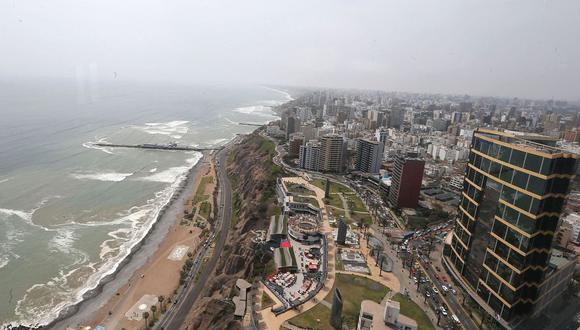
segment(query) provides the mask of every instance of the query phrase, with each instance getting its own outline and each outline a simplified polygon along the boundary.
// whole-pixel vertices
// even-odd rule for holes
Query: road
[[[220,151],[216,157],[218,161],[216,165],[219,184],[219,203],[221,206],[218,215],[217,226],[219,226],[216,244],[211,258],[204,269],[203,268],[197,282],[185,288],[184,297],[178,300],[174,308],[168,311],[162,321],[158,324],[158,329],[169,329],[173,330],[182,329],[187,317],[196,301],[199,297],[206,285],[207,280],[211,277],[225,245],[231,223],[231,186],[227,174],[226,166],[227,156],[229,148],[226,148]]]

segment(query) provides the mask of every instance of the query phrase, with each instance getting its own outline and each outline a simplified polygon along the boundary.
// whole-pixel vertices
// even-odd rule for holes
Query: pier
[[[249,126],[261,127],[266,125],[266,124],[250,123],[242,122],[237,123],[240,125]]]
[[[186,146],[181,146],[174,144],[163,145],[159,144],[140,144],[136,145],[124,144],[100,143],[94,143],[95,146],[105,147],[122,148],[146,149],[159,150],[166,150],[189,151],[203,151],[216,150],[220,150],[224,147],[210,148],[205,148]]]

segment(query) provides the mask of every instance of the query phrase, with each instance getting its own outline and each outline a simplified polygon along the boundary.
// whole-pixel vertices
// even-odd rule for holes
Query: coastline
[[[86,292],[81,301],[62,310],[56,319],[43,327],[47,329],[63,329],[71,327],[76,327],[82,323],[90,321],[96,311],[100,310],[104,305],[114,297],[115,293],[127,283],[137,270],[144,266],[155,253],[168,235],[170,228],[176,223],[177,217],[183,214],[184,203],[191,194],[196,181],[204,164],[212,157],[209,152],[203,152],[198,162],[189,169],[184,180],[180,184],[169,201],[161,210],[149,231],[141,241],[134,245],[129,254],[123,259],[112,273],[102,278],[95,288]]]
[[[56,318],[46,325],[37,325],[37,327],[45,329],[74,329],[85,324],[94,323],[96,313],[100,312],[114,300],[116,294],[127,285],[139,270],[143,269],[155,254],[159,252],[161,246],[167,238],[173,226],[177,224],[178,216],[182,216],[185,207],[184,203],[194,191],[196,181],[200,176],[200,169],[213,158],[213,154],[209,152],[203,152],[198,162],[189,169],[185,177],[179,185],[168,202],[160,211],[151,227],[142,240],[135,244],[128,255],[122,260],[112,272],[101,279],[95,288],[86,291],[80,301],[63,309]],[[280,117],[280,107],[294,99],[287,91],[269,88],[287,96],[286,100],[282,101],[278,104],[270,107],[272,112],[275,116]],[[239,136],[235,136],[221,146],[225,147],[237,141]],[[250,134],[260,128],[257,127],[251,131],[242,135]],[[267,124],[279,119],[267,120],[263,125]]]

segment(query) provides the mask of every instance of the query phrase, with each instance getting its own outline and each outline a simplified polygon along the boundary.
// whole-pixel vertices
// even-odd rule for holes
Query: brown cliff
[[[207,283],[205,290],[191,312],[190,324],[196,329],[241,329],[241,322],[234,319],[232,304],[226,300],[235,294],[235,281],[239,278],[244,278],[251,282],[258,276],[263,274],[265,265],[271,259],[271,255],[251,242],[254,235],[251,230],[267,230],[270,215],[279,212],[276,202],[275,191],[276,177],[281,174],[282,170],[271,162],[275,152],[275,145],[270,141],[256,132],[244,138],[243,142],[234,147],[228,158],[228,172],[232,187],[232,228],[229,233],[227,242],[213,276]]]

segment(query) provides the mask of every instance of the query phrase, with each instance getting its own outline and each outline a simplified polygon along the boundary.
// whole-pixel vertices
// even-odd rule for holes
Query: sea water
[[[238,122],[264,123],[277,118],[270,108],[289,100],[290,96],[285,92],[265,87],[179,85],[175,84],[143,84],[115,81],[103,83],[95,82],[84,88],[76,82],[56,81],[12,82],[0,84],[0,324],[46,324],[55,318],[61,310],[81,300],[83,293],[97,285],[102,277],[112,272],[130,251],[148,232],[164,205],[168,203],[188,171],[201,157],[200,152],[168,151],[98,147],[92,143],[99,142],[131,144],[176,142],[181,145],[212,147],[222,145],[240,133],[248,133],[256,127],[238,125]]]

